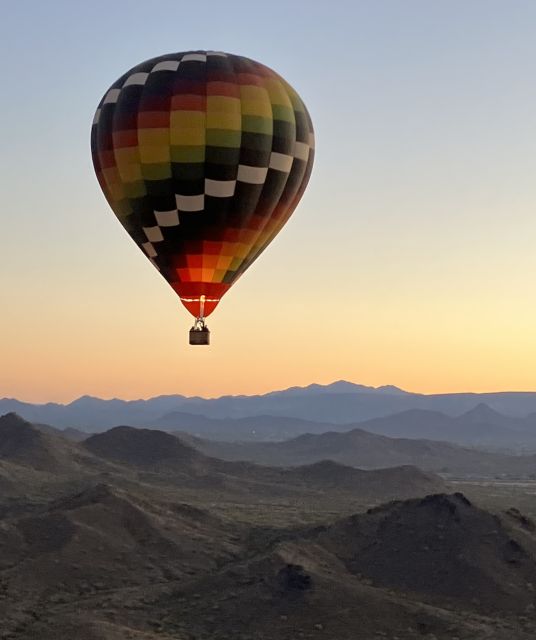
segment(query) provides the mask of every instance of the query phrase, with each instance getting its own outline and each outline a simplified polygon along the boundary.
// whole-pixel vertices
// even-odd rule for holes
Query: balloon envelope
[[[291,215],[307,184],[314,159],[314,135],[310,117],[299,95],[274,71],[250,59],[221,52],[195,51],[165,55],[143,62],[119,78],[104,95],[97,109],[92,127],[91,144],[95,172],[106,198],[119,220],[136,243],[177,293],[185,306],[195,316],[208,316],[228,289],[269,244]]]

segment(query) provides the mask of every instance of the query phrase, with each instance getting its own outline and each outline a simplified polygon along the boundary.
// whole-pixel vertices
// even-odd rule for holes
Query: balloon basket
[[[201,328],[191,327],[189,334],[189,345],[210,345],[210,333],[209,328],[205,326]]]

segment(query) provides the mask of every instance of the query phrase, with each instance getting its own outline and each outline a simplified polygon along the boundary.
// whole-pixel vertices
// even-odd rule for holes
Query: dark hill
[[[56,500],[31,515],[13,519],[6,523],[0,537],[0,568],[18,562],[16,578],[10,580],[12,589],[22,591],[27,598],[33,593],[50,592],[51,587],[65,601],[70,601],[104,589],[117,588],[127,583],[131,586],[182,578],[199,570],[216,569],[218,558],[227,558],[232,548],[225,526],[216,517],[204,518],[202,510],[173,508],[168,504],[145,500],[139,496],[104,484],[91,486],[79,493]]]
[[[187,622],[193,636],[220,639],[233,636],[233,629],[241,632],[238,637],[265,640],[299,638],[326,638],[330,640],[430,639],[443,640],[527,640],[533,636],[535,594],[531,587],[535,572],[534,537],[521,535],[506,522],[473,506],[460,494],[451,495],[439,494],[422,499],[393,503],[309,531],[271,531],[271,537],[251,536],[249,557],[237,566],[230,566],[196,584],[197,593],[203,593],[202,599],[186,592],[184,609],[171,613],[170,622]],[[514,621],[518,615],[524,627],[509,628],[505,620]],[[162,600],[167,606],[173,602],[172,596]],[[217,616],[210,615],[216,605]]]
[[[67,441],[62,437],[51,432],[45,432],[22,418],[15,413],[9,413],[0,417],[0,461],[20,465],[43,472],[54,473],[73,471],[77,470],[82,457],[76,446]]]
[[[352,574],[369,578],[374,585],[416,594],[426,599],[464,602],[466,607],[489,611],[500,609],[519,613],[535,603],[535,593],[526,587],[536,577],[535,540],[520,539],[498,518],[474,506],[461,494],[447,495],[439,494],[420,499],[383,505],[335,524],[319,535],[317,541],[340,560]]]
[[[0,456],[5,459],[23,459],[35,453],[42,454],[46,450],[49,443],[48,439],[34,426],[13,412],[0,417]]]
[[[103,433],[94,435],[85,440],[81,445],[86,449],[99,457],[131,465],[150,467],[156,465],[178,464],[186,466],[197,460],[205,457],[193,448],[172,435],[158,430],[138,429],[124,426],[120,426]]]

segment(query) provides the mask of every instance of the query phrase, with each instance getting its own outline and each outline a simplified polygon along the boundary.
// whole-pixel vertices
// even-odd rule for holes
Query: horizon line
[[[281,393],[292,390],[303,390],[314,386],[325,388],[342,383],[371,390],[372,392],[387,388],[392,388],[405,394],[426,396],[451,395],[458,395],[462,394],[473,395],[503,394],[536,393],[536,390],[505,390],[471,391],[466,390],[445,392],[439,391],[430,392],[410,391],[392,384],[385,384],[377,386],[368,385],[343,379],[339,379],[325,384],[314,382],[304,385],[293,385],[280,390],[280,388],[251,394],[243,393],[212,395],[186,395],[179,392],[173,393],[164,393],[156,395],[142,397],[124,398],[116,396],[105,397],[88,394],[77,396],[70,400],[64,401],[55,400],[39,401],[26,400],[19,397],[12,397],[4,396],[0,397],[0,401],[12,401],[41,406],[52,404],[68,406],[82,399],[93,399],[102,401],[145,402],[160,398],[180,396],[186,399],[217,400],[222,398],[255,397],[260,397],[276,393]],[[344,395],[344,391],[339,394]]]

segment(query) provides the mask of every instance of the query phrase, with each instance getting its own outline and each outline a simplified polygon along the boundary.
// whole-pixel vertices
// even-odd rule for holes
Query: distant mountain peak
[[[353,391],[357,389],[371,390],[374,388],[368,386],[355,383],[345,380],[341,379],[325,385],[315,384],[310,385],[310,387],[319,388],[324,387],[328,389],[340,391],[344,392],[347,391]]]
[[[399,394],[408,394],[408,392],[396,386],[392,385],[384,385],[379,387],[378,388],[377,386],[376,391],[380,391],[384,393]]]
[[[473,408],[460,416],[459,419],[463,419],[465,421],[463,422],[496,424],[500,425],[504,424],[505,420],[508,420],[507,416],[498,412],[482,401]]]
[[[84,394],[71,402],[72,405],[79,404],[86,402],[100,401],[104,401],[104,399],[88,394]]]
[[[341,379],[327,384],[312,383],[306,386],[295,386],[282,390],[266,393],[265,397],[284,395],[307,395],[330,394],[348,394],[371,393],[394,394],[398,395],[408,393],[392,385],[386,385],[378,387],[369,386],[356,383]]]

